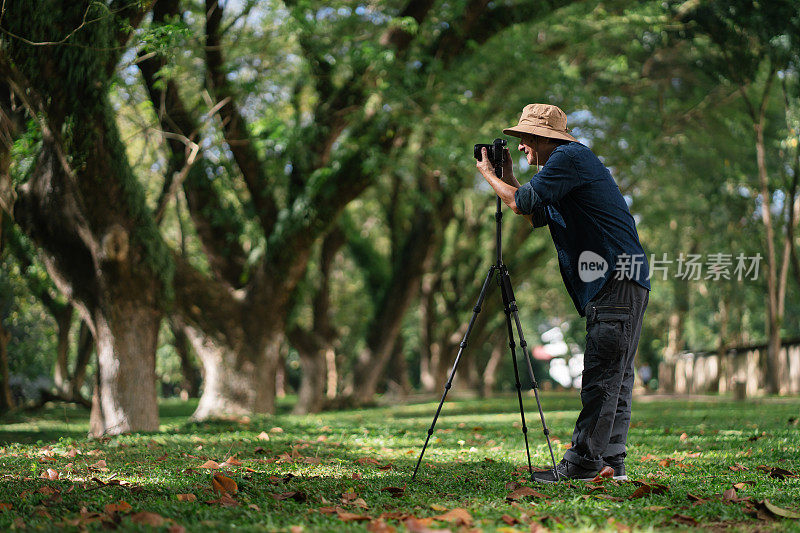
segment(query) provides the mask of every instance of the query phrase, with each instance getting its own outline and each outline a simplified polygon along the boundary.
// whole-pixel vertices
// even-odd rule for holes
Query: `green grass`
[[[487,400],[465,399],[446,402],[416,482],[397,499],[381,488],[402,487],[408,481],[436,405],[436,401],[307,416],[278,415],[233,421],[188,423],[194,405],[164,401],[161,407],[161,429],[158,433],[129,435],[100,440],[87,440],[88,413],[60,406],[34,413],[17,413],[0,421],[0,503],[12,504],[10,509],[0,513],[0,532],[23,526],[35,530],[98,530],[116,526],[129,530],[148,530],[133,517],[144,510],[168,519],[159,529],[179,525],[190,531],[290,531],[297,525],[304,531],[366,531],[371,522],[344,521],[335,513],[323,514],[319,508],[334,507],[375,518],[384,513],[400,513],[420,518],[437,516],[453,508],[467,509],[479,531],[531,531],[531,522],[553,530],[675,530],[689,527],[673,518],[678,514],[690,517],[709,530],[800,531],[800,520],[750,516],[742,502],[730,503],[716,497],[735,483],[748,482],[736,495],[757,502],[765,499],[785,509],[800,510],[800,478],[774,479],[756,468],[761,464],[800,473],[800,435],[789,419],[799,416],[800,399],[761,399],[741,403],[713,398],[706,401],[644,400],[635,403],[627,463],[630,479],[668,485],[666,493],[630,500],[635,483],[608,484],[590,493],[591,485],[579,483],[533,487],[546,496],[513,503],[506,500],[509,481],[532,485],[517,468],[527,465],[515,397],[507,396]],[[545,393],[542,399],[560,458],[569,439],[579,404],[576,394]],[[239,485],[234,507],[208,502],[221,499],[211,489],[213,471],[199,468],[208,459],[221,463],[233,455],[243,464],[222,470]],[[544,466],[550,461],[532,398],[525,398],[534,465]],[[355,492],[366,504],[367,510],[341,501],[345,492]],[[104,506],[122,500],[132,507],[129,512],[107,513]],[[407,524],[396,519],[384,519],[386,525],[405,532]],[[459,524],[434,520],[428,527],[459,529]],[[306,501],[274,498],[288,492],[301,492]],[[61,474],[57,481],[39,478],[49,467]],[[105,459],[108,471],[90,470],[89,465]],[[502,520],[503,514],[527,522],[510,526]],[[177,494],[195,494],[197,502],[178,501]],[[687,494],[711,499],[695,505]],[[41,494],[42,486],[58,489],[56,494]],[[364,458],[375,458],[380,464],[357,463]],[[748,470],[731,471],[738,462]],[[265,430],[270,440],[257,438]],[[668,457],[678,461],[659,465]]]

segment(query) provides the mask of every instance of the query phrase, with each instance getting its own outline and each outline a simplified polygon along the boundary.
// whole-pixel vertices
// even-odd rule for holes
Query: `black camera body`
[[[492,144],[474,144],[474,156],[476,160],[481,161],[482,159],[482,149],[486,147],[488,159],[494,168],[497,176],[502,178],[502,169],[504,161],[504,149],[507,145],[507,141],[496,137]]]
[[[490,144],[474,144],[474,156],[476,160],[482,161],[482,149],[486,147],[488,159],[494,168],[496,175],[502,179],[502,171],[504,160],[504,149],[508,143],[503,139],[497,138]],[[547,215],[545,207],[539,203],[534,209],[532,213],[532,222],[534,228],[543,227],[547,225]]]

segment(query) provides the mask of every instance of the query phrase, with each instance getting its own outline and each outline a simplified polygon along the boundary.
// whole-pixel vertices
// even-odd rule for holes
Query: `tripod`
[[[551,456],[555,477],[559,478],[549,434],[539,396],[537,383],[535,378],[521,324],[508,270],[502,259],[502,220],[501,201],[498,195],[496,202],[496,263],[490,267],[483,284],[466,331],[462,340],[438,407],[435,414],[410,481],[414,481],[448,392],[450,388],[473,326],[481,309],[490,282],[495,275],[501,291],[513,364],[522,425],[522,432],[524,437],[529,471],[533,475],[521,389],[517,362],[516,347],[512,323],[512,316],[520,341],[520,347],[525,358],[528,374],[531,381],[543,429]],[[494,169],[502,177],[502,167]]]

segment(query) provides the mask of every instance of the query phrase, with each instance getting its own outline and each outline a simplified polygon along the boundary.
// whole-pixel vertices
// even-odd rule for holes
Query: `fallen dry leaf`
[[[403,488],[389,486],[391,487],[385,487],[379,490],[383,491],[381,492],[386,492],[390,494],[391,496],[396,498],[402,496],[404,493],[405,489]]]
[[[646,510],[655,511],[659,511],[667,508],[664,506],[660,506],[652,505],[654,506],[650,506],[643,508]]]
[[[198,468],[211,469],[219,469],[220,465],[216,462],[212,460],[208,460],[202,465]]]
[[[514,501],[522,499],[527,497],[542,498],[547,498],[547,496],[532,489],[531,487],[524,486],[515,490],[508,495],[506,499],[510,501]]]
[[[508,525],[514,525],[520,523],[518,519],[507,514],[503,514],[505,515],[502,515],[501,520]]]
[[[89,466],[90,469],[93,469],[101,471],[108,471],[107,464],[105,460],[102,459]]]
[[[13,507],[14,506],[10,503],[8,503],[0,502],[0,512],[3,512],[11,510]]]
[[[291,499],[301,503],[306,501],[307,497],[305,493],[301,491],[291,491],[273,495],[276,500],[286,500]]]
[[[121,500],[116,503],[107,504],[104,509],[107,514],[122,513],[130,512],[132,510],[132,506],[128,503]]]
[[[765,499],[763,502],[764,507],[771,513],[779,517],[783,518],[796,519],[800,519],[800,515],[796,512],[785,509],[772,504],[769,500]]]
[[[641,482],[636,482],[641,485],[632,493],[629,499],[635,499],[643,497],[652,494],[662,494],[668,491],[670,489],[665,485],[655,483],[653,484],[649,484]]]
[[[731,488],[726,490],[725,490],[722,495],[722,499],[725,501],[737,500],[737,493],[735,488]]]
[[[695,526],[699,523],[695,519],[689,516],[681,514],[676,514],[671,517],[672,521],[679,524],[691,526]]]
[[[336,513],[339,519],[346,522],[349,521],[371,521],[372,519],[370,516],[353,513],[348,512],[343,510],[344,509],[337,508]]]
[[[51,468],[48,468],[47,470],[43,472],[40,476],[40,478],[50,480],[58,480],[59,478],[59,473],[55,470]]]
[[[798,477],[793,472],[777,467],[770,467],[765,465],[761,465],[757,467],[758,470],[767,473],[771,477],[777,479],[783,479],[787,477]]]
[[[183,494],[177,494],[177,497],[178,501],[183,501],[192,502],[197,501],[197,498],[195,494],[191,493],[187,493]]]
[[[462,508],[455,508],[443,514],[433,517],[434,520],[441,521],[452,522],[459,526],[464,526],[469,527],[473,524],[473,519],[469,512]]]
[[[204,503],[211,504],[221,505],[225,507],[235,507],[239,505],[238,501],[236,500],[228,494],[224,493],[216,500],[209,500]]]
[[[234,457],[236,456],[230,456],[219,466],[222,467],[240,466],[243,464],[239,460]]]
[[[51,495],[56,494],[60,492],[57,488],[49,486],[44,486],[39,488],[36,492],[47,495]]]
[[[737,463],[733,466],[729,466],[730,470],[735,472],[740,471],[745,471],[749,470],[748,468],[743,465],[739,463]]]
[[[377,459],[369,457],[364,457],[357,459],[355,462],[362,465],[367,465],[365,464],[374,465],[378,465],[381,463]]]
[[[269,434],[263,431],[257,436],[258,441],[259,440],[268,441],[270,440],[270,438]]]
[[[447,533],[451,530],[432,529],[428,527],[434,520],[431,518],[423,518],[409,517],[402,521],[410,533]]]
[[[165,521],[165,518],[158,514],[146,511],[142,511],[131,515],[131,521],[137,524],[148,525],[154,527],[159,527],[163,525]]]
[[[232,495],[238,493],[238,486],[234,480],[228,477],[221,474],[215,474],[212,479],[212,489],[216,492],[222,494],[227,493]]]
[[[367,531],[371,533],[396,533],[396,528],[388,524],[382,519],[371,520],[367,527]]]

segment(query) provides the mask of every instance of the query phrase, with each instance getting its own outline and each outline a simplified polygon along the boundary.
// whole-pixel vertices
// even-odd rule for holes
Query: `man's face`
[[[518,146],[518,150],[524,153],[526,157],[528,164],[532,166],[537,164],[536,143],[532,137],[521,137],[520,142]]]

